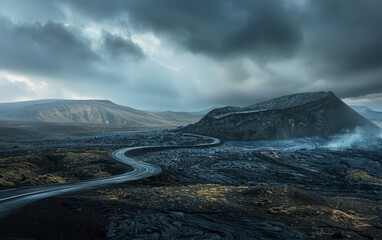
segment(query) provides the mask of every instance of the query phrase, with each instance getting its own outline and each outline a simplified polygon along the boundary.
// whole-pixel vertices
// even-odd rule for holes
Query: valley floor
[[[46,199],[24,207],[0,220],[0,239],[132,239],[180,239],[322,239],[338,238],[357,239],[382,239],[382,139],[356,139],[352,142],[347,141],[350,136],[328,138],[314,138],[283,141],[241,142],[227,142],[215,147],[199,149],[172,149],[141,154],[136,158],[160,166],[164,172],[160,175],[131,183]],[[144,145],[174,145],[199,142],[198,138],[157,131],[153,132],[120,132],[54,137],[31,141],[27,140],[3,144],[0,153],[0,172],[3,188],[35,184],[50,183],[48,177],[43,181],[33,180],[41,170],[43,175],[61,177],[62,181],[75,181],[87,178],[99,177],[98,171],[104,174],[116,174],[127,169],[108,158],[107,151],[121,147]],[[52,168],[36,170],[36,174],[25,175],[22,181],[12,181],[13,177],[5,178],[12,163],[20,163],[19,159],[32,154],[38,159],[33,164],[41,167],[45,161],[52,161],[52,156],[56,157]],[[13,186],[4,185],[4,180]]]

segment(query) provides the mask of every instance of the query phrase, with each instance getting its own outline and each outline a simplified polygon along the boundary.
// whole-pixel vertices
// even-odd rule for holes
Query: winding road
[[[143,146],[123,148],[114,151],[109,155],[121,163],[132,166],[133,170],[120,175],[74,183],[55,185],[50,185],[27,187],[17,188],[0,191],[0,219],[15,210],[26,205],[38,200],[66,193],[69,193],[81,190],[86,190],[98,187],[132,181],[141,179],[156,175],[162,172],[159,167],[143,162],[134,160],[133,158],[126,156],[126,153],[131,153],[143,151],[154,151],[177,148],[185,148],[206,147],[216,145],[220,143],[219,139],[210,137],[192,134],[184,134],[190,136],[195,136],[211,140],[211,142],[191,145],[165,146]]]

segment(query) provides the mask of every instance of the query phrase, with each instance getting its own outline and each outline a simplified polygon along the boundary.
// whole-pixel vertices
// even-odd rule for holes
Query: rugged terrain
[[[339,135],[326,138],[321,137],[274,141],[229,141],[215,147],[200,149],[171,149],[155,152],[141,153],[137,158],[161,167],[163,171],[161,175],[133,183],[51,198],[27,206],[0,220],[0,236],[4,239],[106,239],[127,239],[136,238],[149,239],[174,238],[213,239],[326,239],[334,238],[361,239],[378,239],[382,237],[381,215],[382,171],[382,143],[380,138],[369,138],[360,133],[356,135]],[[196,137],[183,137],[179,134],[157,131],[153,132],[111,132],[50,137],[19,142],[17,149],[9,145],[1,149],[2,159],[31,154],[32,149],[40,149],[43,154],[62,149],[67,157],[74,153],[102,151],[100,156],[106,161],[105,151],[123,146],[182,144],[187,142],[196,143],[201,140]],[[88,170],[81,162],[73,173]],[[72,164],[63,158],[62,165]]]
[[[331,92],[316,92],[314,93],[307,93],[295,94],[281,97],[242,108],[238,107],[227,107],[213,110],[195,124],[191,124],[182,129],[181,131],[190,132],[212,136],[227,140],[250,140],[273,139],[284,139],[298,137],[331,135],[330,134],[352,131],[357,128],[362,128],[366,131],[374,132],[380,129],[372,123],[353,110],[339,99]]]
[[[130,170],[130,167],[117,162],[109,156],[109,153],[117,148],[140,145],[141,146],[155,144],[178,145],[188,143],[192,143],[198,140],[197,137],[187,136],[177,133],[155,132],[124,131],[97,133],[58,136],[50,136],[42,138],[16,139],[4,143],[0,142],[0,189],[27,186],[73,182],[77,182],[83,180],[105,177],[123,173]]]
[[[100,147],[86,150],[66,149],[59,148],[55,149],[48,149],[37,152],[31,151],[23,152],[19,152],[12,154],[0,154],[0,189],[4,188],[36,185],[55,184],[73,182],[96,178],[107,177],[112,175],[121,174],[131,169],[127,166],[122,165],[111,159],[108,154],[112,149],[105,147]]]
[[[207,140],[196,136],[185,135],[181,132],[191,132],[220,137],[226,140],[217,146],[201,148],[169,148],[157,150],[135,152],[133,157],[160,167],[163,171],[160,175],[138,181],[53,197],[23,207],[0,219],[0,239],[201,239],[382,239],[382,140],[379,128],[354,111],[330,92],[319,92],[290,95],[243,108],[231,107],[213,110],[197,123],[177,130],[152,130],[154,125],[130,127],[123,131],[121,125],[105,124],[84,125],[80,122],[92,115],[80,115],[78,123],[59,123],[19,121],[2,122],[0,142],[0,188],[4,189],[34,185],[67,183],[119,174],[131,169],[114,161],[108,154],[113,150],[123,147],[198,144]],[[152,131],[131,131],[148,127]]]

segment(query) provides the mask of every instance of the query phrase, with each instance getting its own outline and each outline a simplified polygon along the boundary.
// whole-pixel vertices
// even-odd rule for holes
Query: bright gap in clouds
[[[382,111],[382,93],[379,93],[375,94],[369,94],[365,96],[363,96],[352,98],[344,98],[343,101],[349,105],[362,106],[369,106],[372,110],[381,111]]]
[[[78,94],[69,90],[65,89],[61,87],[49,84],[47,81],[43,80],[33,79],[29,77],[23,75],[7,72],[2,71],[0,74],[0,102],[4,102],[23,101],[41,99],[92,99],[97,97],[87,96],[84,94]]]

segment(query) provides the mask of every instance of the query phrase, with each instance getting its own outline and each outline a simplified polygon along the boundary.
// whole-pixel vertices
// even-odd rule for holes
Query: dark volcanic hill
[[[338,98],[331,92],[316,92],[312,93],[303,93],[290,95],[277,98],[245,107],[226,107],[213,110],[209,113],[197,123],[186,126],[183,131],[218,137],[225,140],[247,140],[270,139],[281,139],[338,133],[352,130],[358,127],[379,131],[379,128],[356,112]]]
[[[151,112],[143,111],[119,105],[107,100],[40,100],[36,101],[32,101],[9,103],[4,103],[0,104],[0,120],[5,121],[26,121],[56,123],[86,123],[123,126],[130,127],[170,127],[186,125],[198,121],[198,117],[188,113],[172,112]]]

